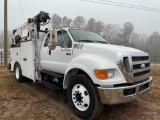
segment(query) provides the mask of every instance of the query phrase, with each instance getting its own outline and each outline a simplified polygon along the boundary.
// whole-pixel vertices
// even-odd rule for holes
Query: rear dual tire
[[[22,82],[22,78],[23,78],[22,74],[22,70],[20,64],[18,62],[15,66],[14,72],[15,72],[16,81],[18,82]]]

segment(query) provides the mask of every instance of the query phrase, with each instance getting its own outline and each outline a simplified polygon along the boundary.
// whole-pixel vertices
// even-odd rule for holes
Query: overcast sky
[[[26,20],[28,19],[26,18],[32,17],[39,13],[39,11],[44,11],[48,12],[52,14],[56,13],[62,17],[65,16],[69,17],[73,19],[77,16],[84,16],[87,20],[92,17],[96,19],[96,20],[100,20],[107,24],[108,23],[113,24],[117,24],[124,25],[122,24],[126,22],[130,22],[134,25],[135,29],[135,32],[141,33],[145,33],[149,34],[153,32],[153,31],[157,31],[160,32],[160,13],[147,11],[132,9],[120,7],[92,3],[80,0],[19,0],[21,4],[24,15]],[[8,27],[10,30],[15,28],[19,26],[25,22],[25,21],[21,12],[18,0],[8,0]],[[160,9],[160,0],[110,0],[110,1],[127,3],[128,4],[133,4],[141,6],[150,7]],[[3,30],[4,21],[3,20],[4,6],[3,8],[4,2],[4,0],[0,0],[0,30]],[[95,0],[93,1],[97,1],[99,0]]]

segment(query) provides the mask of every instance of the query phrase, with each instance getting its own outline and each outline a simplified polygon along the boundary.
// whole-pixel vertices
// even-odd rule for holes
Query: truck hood
[[[93,50],[96,51],[100,51],[107,52],[105,51],[112,53],[116,53],[114,54],[119,53],[142,53],[143,51],[136,49],[128,47],[116,45],[108,44],[100,44],[88,43],[84,43],[83,47],[85,47],[83,49]]]

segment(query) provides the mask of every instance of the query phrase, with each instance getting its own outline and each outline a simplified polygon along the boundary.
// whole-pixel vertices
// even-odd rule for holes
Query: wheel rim
[[[86,111],[88,108],[90,104],[90,98],[89,94],[87,90],[84,86],[80,84],[77,84],[73,87],[72,92],[72,100],[77,109],[81,111]]]
[[[16,67],[16,79],[19,79],[19,67]]]

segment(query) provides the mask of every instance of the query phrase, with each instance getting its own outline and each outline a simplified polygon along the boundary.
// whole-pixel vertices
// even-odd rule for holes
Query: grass
[[[27,82],[19,83],[15,81],[15,76],[14,74],[9,72],[6,67],[0,67],[0,120],[23,120],[21,119],[28,120],[64,120],[62,119],[69,120],[76,120],[78,119],[71,110],[71,109],[68,104],[64,103],[64,95],[62,91],[53,91],[45,87],[40,84],[34,84],[31,82]],[[152,68],[151,71],[154,80],[153,81],[152,88],[150,92],[144,96],[135,100],[135,101],[129,103],[117,105],[105,105],[102,113],[98,119],[96,120],[125,120],[160,120],[160,68],[156,69]],[[124,109],[132,110],[132,109],[136,111],[136,110],[147,111],[151,110],[156,112],[155,114],[149,113],[151,114],[146,114],[146,112],[139,114],[133,113],[135,114],[125,114],[127,113]]]

